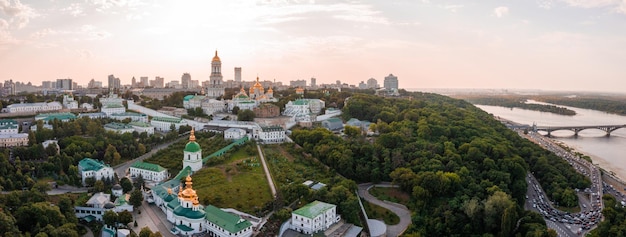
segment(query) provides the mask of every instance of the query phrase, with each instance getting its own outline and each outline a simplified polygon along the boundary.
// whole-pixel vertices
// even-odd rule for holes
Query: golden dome
[[[193,126],[190,132],[190,134],[189,141],[192,142],[196,140],[194,130]],[[189,175],[188,178],[190,178]]]
[[[179,194],[180,197],[187,200],[197,200],[197,196],[196,192],[192,187],[192,178],[188,175],[186,178],[186,183],[185,181],[186,186],[184,190]]]
[[[273,93],[273,90],[271,86],[270,86],[267,92],[268,93]]]
[[[167,191],[168,194],[172,194],[172,189],[170,188],[168,188]]]
[[[259,81],[259,77],[257,76],[255,85],[253,86],[256,90],[258,88],[263,89],[263,87]]]
[[[216,62],[214,61],[221,61],[219,57],[218,56],[217,49],[215,52],[215,55],[212,60],[212,61]]]
[[[296,89],[296,93],[303,93],[304,91],[304,89],[300,87],[299,87],[297,88]]]

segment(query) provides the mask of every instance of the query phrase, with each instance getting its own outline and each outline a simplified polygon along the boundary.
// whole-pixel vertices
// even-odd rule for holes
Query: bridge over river
[[[569,130],[574,132],[574,136],[577,136],[580,131],[590,129],[597,129],[606,132],[606,136],[610,136],[611,132],[612,132],[621,128],[626,128],[626,124],[622,124],[624,125],[600,125],[578,126],[539,126],[533,125],[532,128],[535,132],[540,131],[542,131],[547,132],[547,136],[550,136],[552,131],[565,130]]]

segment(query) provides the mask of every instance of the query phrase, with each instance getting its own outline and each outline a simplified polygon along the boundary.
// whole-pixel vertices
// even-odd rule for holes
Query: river
[[[598,165],[605,170],[613,171],[621,180],[626,180],[626,127],[612,132],[609,137],[605,136],[606,132],[596,129],[582,130],[576,138],[573,131],[555,131],[551,133],[552,137],[581,152],[592,157],[593,163]],[[481,109],[493,115],[519,123],[531,125],[534,123],[538,126],[572,126],[595,125],[613,125],[626,124],[626,116],[611,114],[599,111],[562,106],[573,110],[578,114],[571,116],[567,116],[544,112],[494,106],[476,105]]]

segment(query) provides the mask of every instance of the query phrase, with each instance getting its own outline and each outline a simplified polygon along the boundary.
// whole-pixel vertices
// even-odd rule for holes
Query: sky
[[[113,74],[129,85],[132,77],[164,77],[166,82],[180,79],[183,73],[190,73],[193,80],[209,80],[211,60],[217,50],[221,59],[224,80],[233,80],[235,67],[242,67],[243,80],[250,81],[258,76],[262,80],[288,81],[315,78],[318,84],[341,82],[352,84],[374,78],[382,85],[385,75],[397,75],[401,88],[463,88],[530,89],[626,92],[626,0],[360,0],[296,0],[87,0],[77,1],[55,0],[0,0],[0,83],[10,79],[40,85],[42,81],[70,78],[82,85],[93,79],[107,84],[107,76]]]

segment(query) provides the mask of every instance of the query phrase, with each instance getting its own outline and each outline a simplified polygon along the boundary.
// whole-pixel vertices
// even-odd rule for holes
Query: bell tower
[[[188,166],[189,166],[194,173],[202,168],[202,150],[199,145],[196,141],[194,128],[193,127],[190,133],[189,141],[186,145],[184,150],[183,165],[183,169]]]

